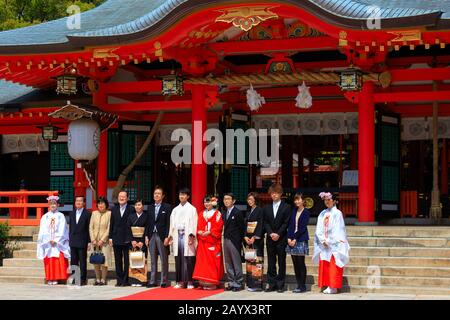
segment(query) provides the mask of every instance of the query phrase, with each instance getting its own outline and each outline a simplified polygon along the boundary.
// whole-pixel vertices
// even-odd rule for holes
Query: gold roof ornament
[[[215,19],[216,22],[222,22],[231,23],[235,26],[246,32],[250,30],[254,27],[258,25],[262,22],[271,19],[276,19],[280,16],[270,10],[276,7],[255,6],[253,7],[241,7],[229,8],[218,11],[223,13],[222,15]]]

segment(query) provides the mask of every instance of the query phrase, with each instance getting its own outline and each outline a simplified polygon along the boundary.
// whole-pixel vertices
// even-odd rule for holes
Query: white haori
[[[319,259],[330,262],[333,255],[335,259],[336,265],[341,268],[348,264],[350,247],[347,239],[345,225],[342,212],[334,206],[333,208],[323,210],[320,214],[317,220],[314,243],[314,253],[312,259],[314,264],[319,264]],[[329,217],[329,221],[327,231],[324,223],[325,217]],[[323,246],[325,241],[328,243],[328,247]]]
[[[196,237],[191,245],[188,244],[189,235],[193,235],[196,236],[197,232],[197,227],[198,217],[196,208],[187,202],[184,206],[180,204],[172,210],[170,221],[170,225],[169,236],[173,238],[172,247],[172,251],[174,254],[174,256],[178,256],[178,231],[184,229],[184,238],[185,242],[184,247],[184,256],[195,256],[196,254],[197,241]]]
[[[42,260],[46,257],[51,258],[59,258],[61,252],[63,253],[65,258],[70,258],[69,231],[65,217],[60,211],[52,212],[50,211],[43,215],[40,222],[40,226],[37,244],[37,258]],[[57,244],[53,245],[49,241],[53,241]]]

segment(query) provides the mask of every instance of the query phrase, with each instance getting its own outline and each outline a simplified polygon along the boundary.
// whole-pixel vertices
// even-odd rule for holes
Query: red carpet
[[[115,299],[113,300],[197,300],[218,294],[224,292],[224,289],[213,290],[191,289],[193,290],[181,289],[175,289],[172,287],[168,288],[160,288],[150,289],[139,293],[124,297]]]

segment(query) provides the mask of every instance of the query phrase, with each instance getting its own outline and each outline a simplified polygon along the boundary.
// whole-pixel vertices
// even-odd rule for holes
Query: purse
[[[89,262],[94,265],[101,265],[105,264],[105,256],[101,250],[97,250],[98,249],[94,248],[94,252],[90,254]]]
[[[144,268],[146,263],[145,259],[145,255],[143,251],[130,251],[129,256],[130,268],[135,269],[137,269]]]
[[[249,248],[245,247],[244,250],[244,257],[246,261],[254,261],[258,258],[257,257],[256,249],[252,248]]]

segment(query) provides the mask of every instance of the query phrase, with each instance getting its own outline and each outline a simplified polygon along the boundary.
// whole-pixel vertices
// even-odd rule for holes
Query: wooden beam
[[[206,45],[207,48],[213,50],[221,56],[244,54],[249,54],[271,52],[302,51],[308,51],[320,49],[321,50],[329,50],[327,49],[335,50],[338,45],[338,40],[327,36],[322,36],[318,37],[299,38],[283,39],[260,40],[240,41],[234,41],[210,43]]]
[[[101,84],[100,90],[106,94],[119,93],[131,93],[154,92],[162,92],[162,80],[149,80],[147,81],[123,82],[114,82]]]
[[[423,91],[421,92],[408,92],[386,93],[378,93],[374,94],[374,100],[376,103],[395,102],[421,102],[444,101],[450,101],[450,91],[439,91],[435,92],[431,91]]]
[[[181,101],[160,101],[140,102],[136,102],[116,104],[107,104],[101,107],[103,111],[114,112],[142,111],[169,111],[184,110],[188,110],[192,108],[192,100],[183,100]]]

